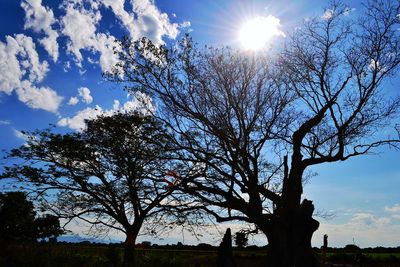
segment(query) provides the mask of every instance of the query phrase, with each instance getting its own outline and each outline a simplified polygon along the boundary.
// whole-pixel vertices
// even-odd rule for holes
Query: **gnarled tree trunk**
[[[276,210],[273,217],[262,231],[266,234],[269,243],[268,260],[268,266],[275,267],[313,267],[320,266],[318,259],[312,249],[311,244],[311,240],[313,233],[319,228],[319,222],[311,217],[314,209],[312,202],[308,200],[304,200],[295,210],[282,207]]]
[[[134,267],[135,265],[135,244],[138,233],[138,231],[130,230],[126,232],[126,239],[124,243],[124,251],[123,266],[126,267]]]

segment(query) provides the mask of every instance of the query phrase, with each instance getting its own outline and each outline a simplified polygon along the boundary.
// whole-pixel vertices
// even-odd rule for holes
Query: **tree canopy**
[[[33,242],[35,239],[35,235],[34,222],[36,213],[34,209],[33,203],[27,200],[25,193],[21,192],[9,192],[5,193],[0,193],[0,244],[6,244],[14,242]]]
[[[347,160],[352,157],[365,154],[380,145],[391,145],[397,147],[399,140],[395,127],[400,102],[397,96],[389,97],[383,92],[385,81],[397,72],[400,61],[399,17],[400,5],[398,1],[381,1],[369,1],[360,17],[348,16],[350,10],[339,2],[332,2],[325,11],[325,15],[309,19],[288,37],[283,48],[273,55],[236,51],[229,48],[198,48],[189,37],[184,38],[178,46],[156,45],[146,39],[135,41],[126,38],[120,42],[120,63],[106,77],[113,81],[125,83],[128,91],[142,91],[152,96],[159,109],[153,115],[165,123],[174,134],[173,142],[180,149],[182,161],[188,162],[189,172],[182,171],[181,190],[193,196],[197,202],[196,209],[202,209],[213,215],[218,222],[240,220],[251,223],[266,234],[274,256],[271,260],[274,266],[315,266],[311,251],[311,236],[320,224],[312,216],[314,209],[312,202],[302,199],[303,181],[310,166],[318,164]],[[382,127],[388,129],[389,137],[380,135]]]
[[[161,124],[151,117],[133,112],[124,114],[120,113],[112,116],[103,116],[87,122],[87,128],[79,132],[63,134],[54,133],[50,130],[38,131],[29,134],[29,139],[26,144],[17,149],[12,150],[9,156],[22,159],[24,163],[18,163],[13,166],[7,167],[2,177],[15,178],[31,187],[36,186],[32,190],[37,193],[46,207],[54,212],[60,217],[68,219],[78,218],[92,225],[92,229],[103,233],[113,229],[124,232],[127,237],[125,243],[129,252],[125,256],[134,256],[131,252],[134,246],[136,238],[140,230],[150,234],[156,234],[170,222],[166,219],[169,213],[163,209],[163,205],[168,205],[175,200],[171,196],[177,178],[173,176],[174,163],[170,158],[170,144],[169,138]],[[125,261],[132,262],[132,258]],[[55,198],[52,193],[56,194]]]
[[[0,244],[5,245],[13,243],[19,243],[34,242],[39,239],[43,240],[47,239],[54,240],[60,235],[64,233],[64,231],[60,226],[59,218],[50,214],[45,214],[35,218],[36,214],[33,203],[27,199],[26,193],[16,191],[18,192],[12,192],[0,193]]]
[[[61,228],[59,219],[57,216],[50,214],[45,214],[36,218],[34,222],[34,225],[36,233],[36,237],[40,240],[44,240],[48,239],[51,243],[52,242],[56,241],[57,237],[65,233],[65,231]]]

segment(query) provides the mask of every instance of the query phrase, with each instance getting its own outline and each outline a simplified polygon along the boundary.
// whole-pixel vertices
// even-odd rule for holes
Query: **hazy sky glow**
[[[117,85],[104,81],[101,75],[102,71],[107,71],[117,61],[112,51],[115,40],[127,35],[135,39],[145,35],[155,42],[172,44],[184,34],[190,32],[194,40],[201,45],[228,45],[236,48],[257,49],[265,44],[269,47],[278,46],[300,22],[310,16],[324,16],[323,1],[313,0],[292,1],[238,0],[234,1],[222,0],[70,0],[0,0],[0,139],[0,148],[8,150],[24,143],[24,137],[20,131],[46,128],[50,124],[58,125],[60,131],[80,130],[84,126],[83,119],[92,118],[104,112],[110,114],[118,110],[128,110],[139,106],[137,98],[146,97],[142,95],[128,95]],[[400,181],[399,152],[382,148],[377,155],[363,156],[346,162],[322,165],[312,169],[319,174],[305,186],[305,197],[313,200],[317,210],[335,215],[331,220],[320,219],[321,225],[314,237],[313,245],[321,246],[322,236],[327,232],[331,246],[343,246],[354,242],[362,247],[375,246],[400,246]],[[175,243],[183,238],[186,243],[208,242],[218,244],[222,235],[212,235],[215,231],[209,228],[210,234],[197,241],[188,234],[172,233],[161,242],[147,237],[141,239],[162,243]],[[359,1],[350,1],[351,7],[349,16],[355,15],[361,8]],[[399,93],[398,82],[393,81],[387,85],[389,94]],[[258,244],[266,244],[266,238],[259,234],[250,242]],[[248,39],[255,37],[261,44],[246,43]],[[72,224],[71,228],[81,232],[82,227]],[[235,229],[241,226],[235,222],[229,225]],[[113,240],[121,237],[112,235]],[[222,232],[227,225],[221,225]]]
[[[272,42],[274,37],[284,37],[285,35],[280,29],[280,23],[279,19],[270,15],[265,17],[257,16],[244,23],[241,27],[239,31],[239,36],[240,42],[244,49],[253,50],[259,50],[266,46],[270,42]]]

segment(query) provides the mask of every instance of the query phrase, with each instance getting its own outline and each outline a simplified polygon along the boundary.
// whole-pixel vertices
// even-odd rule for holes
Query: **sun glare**
[[[268,42],[270,42],[273,37],[278,36],[285,36],[283,32],[280,29],[280,19],[270,15],[265,17],[258,16],[246,22],[241,28],[239,32],[239,39],[244,49],[251,50],[258,50],[264,48]]]

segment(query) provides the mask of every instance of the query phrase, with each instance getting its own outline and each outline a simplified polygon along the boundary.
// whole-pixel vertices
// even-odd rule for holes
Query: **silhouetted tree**
[[[4,193],[0,193],[0,245],[3,246],[12,243],[35,242],[35,231],[34,224],[35,214],[33,203],[26,198],[26,194],[22,192],[8,192]]]
[[[63,229],[60,226],[59,217],[50,214],[46,214],[35,218],[36,212],[35,213],[33,202],[27,199],[26,193],[22,192],[8,192],[6,193],[0,193],[0,244],[4,244],[30,242],[34,242],[38,239],[44,239],[49,238],[49,240],[55,240],[60,235],[64,233]]]
[[[248,243],[248,237],[246,233],[244,232],[236,232],[235,239],[235,243],[237,247],[242,248],[246,247]]]
[[[156,122],[153,118],[135,113],[110,115],[87,121],[87,128],[80,132],[64,134],[53,133],[49,130],[33,132],[29,134],[29,139],[26,144],[17,149],[12,150],[9,157],[22,159],[23,161],[5,169],[3,177],[14,178],[23,183],[27,183],[28,187],[34,185],[34,190],[45,203],[47,208],[64,218],[78,218],[92,225],[93,229],[102,232],[106,232],[112,229],[124,232],[126,236],[124,265],[134,265],[134,250],[135,242],[140,230],[145,231],[150,234],[157,234],[167,223],[166,214],[161,206],[166,205],[173,201],[169,198],[172,193],[176,179],[172,174],[168,178],[168,171],[173,170],[173,161],[167,161],[169,153],[169,139],[160,123]],[[44,192],[48,192],[49,196],[45,197]],[[51,196],[54,191],[57,196]]]
[[[64,230],[62,229],[60,225],[60,221],[58,217],[54,215],[49,214],[45,214],[35,219],[34,223],[35,231],[36,238],[43,240],[48,239],[50,243],[51,242],[55,242],[56,241],[58,236],[64,234]]]
[[[396,145],[399,140],[396,132],[394,138],[381,135],[383,127],[388,130],[398,112],[399,99],[387,97],[382,91],[385,80],[396,73],[400,62],[399,16],[400,8],[399,1],[379,1],[370,1],[365,8],[366,12],[357,19],[351,10],[336,2],[325,10],[324,15],[308,20],[288,37],[285,47],[273,56],[233,51],[228,48],[218,49],[208,48],[199,50],[187,36],[178,46],[156,46],[146,39],[134,42],[127,39],[121,41],[119,54],[121,62],[106,77],[113,81],[125,83],[130,91],[140,90],[152,96],[158,108],[154,115],[164,121],[174,135],[173,142],[180,150],[180,157],[192,171],[181,170],[181,190],[191,195],[198,203],[192,208],[205,210],[219,222],[238,220],[252,223],[267,236],[270,250],[270,264],[275,267],[308,266],[318,266],[311,248],[311,238],[320,223],[312,218],[314,207],[310,200],[302,200],[303,183],[308,167],[318,164],[347,160],[352,157],[365,154],[372,149],[382,145]]]

